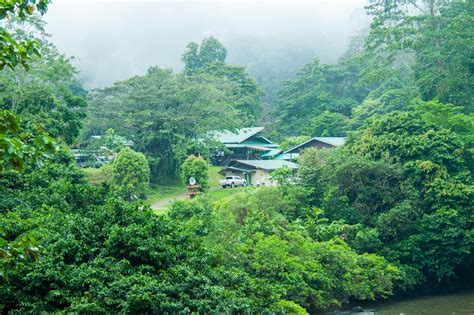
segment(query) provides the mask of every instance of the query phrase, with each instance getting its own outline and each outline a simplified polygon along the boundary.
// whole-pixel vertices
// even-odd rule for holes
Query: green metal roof
[[[272,157],[277,155],[283,151],[280,149],[271,149],[271,150],[266,152],[261,155],[261,157]]]
[[[334,146],[341,146],[345,144],[346,138],[344,137],[314,137],[313,139],[323,142],[327,143]]]
[[[243,128],[239,129],[234,132],[228,131],[229,130],[217,131],[211,132],[211,136],[216,140],[221,142],[225,144],[236,143],[234,144],[239,144],[260,132],[265,128],[262,127],[251,127],[247,128]]]
[[[345,143],[346,139],[345,137],[314,137],[284,152],[286,153],[290,152],[310,142],[314,141],[318,141],[329,145],[334,147],[341,146]]]
[[[247,141],[240,143],[236,144],[236,143],[225,144],[226,147],[230,149],[235,148],[254,147],[262,147],[262,148],[270,150],[270,149],[278,147],[278,145],[274,144],[263,143],[255,141]]]
[[[283,153],[279,154],[272,159],[276,160],[293,160],[297,159],[300,155],[299,153]]]
[[[297,169],[297,164],[295,163],[283,160],[237,160],[238,163],[256,168],[267,170],[275,170],[280,168],[284,166],[287,166],[292,169]]]
[[[255,171],[256,170],[252,170],[240,168],[232,166],[226,166],[228,167],[224,167],[220,172],[225,172],[227,170],[233,170],[241,172],[250,173]]]
[[[239,144],[253,146],[272,147],[276,147],[278,146],[277,144],[261,142],[257,141],[245,141]]]

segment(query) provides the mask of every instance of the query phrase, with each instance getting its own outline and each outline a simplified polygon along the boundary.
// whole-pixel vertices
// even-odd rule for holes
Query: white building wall
[[[252,174],[252,185],[256,187],[259,183],[261,186],[276,186],[276,182],[270,179],[270,171],[266,170],[257,169],[257,171],[253,173]]]
[[[261,186],[276,186],[277,184],[276,182],[270,179],[270,171],[266,170],[258,169],[256,171],[252,172],[251,173],[251,185],[254,186],[260,185]],[[240,177],[245,179],[246,178],[244,173],[236,171],[235,171],[230,170],[226,171],[225,176],[240,176]]]

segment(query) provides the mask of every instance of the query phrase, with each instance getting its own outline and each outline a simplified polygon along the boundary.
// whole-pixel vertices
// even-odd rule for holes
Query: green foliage
[[[276,133],[285,136],[299,134],[314,136],[319,135],[342,136],[348,131],[361,127],[367,118],[396,111],[409,111],[415,97],[425,102],[439,102],[445,104],[454,104],[461,107],[464,114],[472,114],[473,94],[471,60],[472,53],[474,8],[469,1],[401,1],[373,0],[367,7],[368,13],[374,17],[367,35],[363,33],[352,41],[346,53],[337,65],[323,65],[316,61],[308,64],[302,68],[295,79],[285,82],[274,105],[272,126]]]
[[[306,149],[300,158],[297,177],[286,167],[271,174],[281,186],[214,191],[190,200],[172,202],[166,215],[158,216],[141,202],[129,202],[136,196],[144,197],[150,179],[168,182],[180,172],[184,181],[193,175],[204,190],[208,187],[207,138],[208,131],[254,125],[262,113],[260,88],[243,68],[225,64],[227,50],[213,37],[189,44],[183,56],[185,68],[182,74],[151,67],[147,73],[89,93],[90,107],[82,137],[105,133],[104,142],[114,153],[123,147],[119,134],[132,138],[139,153],[123,148],[111,166],[113,179],[91,186],[70,155],[57,151],[57,141],[73,144],[81,128],[86,94],[75,78],[76,72],[70,61],[47,42],[42,21],[26,19],[39,35],[44,59],[33,58],[36,48],[31,35],[17,28],[13,14],[25,18],[35,7],[43,13],[49,1],[0,1],[0,18],[10,20],[0,30],[0,68],[29,63],[30,71],[4,69],[0,74],[0,285],[0,312],[12,313],[300,313],[318,311],[352,301],[380,299],[417,286],[440,287],[460,278],[468,282],[472,274],[474,187],[473,183],[472,50],[472,5],[465,1],[371,1],[368,9],[374,18],[363,50],[361,37],[356,38],[339,64],[322,66],[317,60],[305,66],[294,80],[284,83],[274,109],[273,128],[282,139],[281,149],[287,149],[314,136],[350,136],[344,148],[328,150]]]
[[[8,110],[0,110],[0,170],[12,168],[17,169],[23,169],[25,162],[29,162],[40,163],[46,156],[56,153],[59,149],[59,145],[54,139],[45,134],[40,130],[25,131],[21,129],[21,119]]]
[[[34,54],[39,56],[39,44],[36,40],[28,39],[16,39],[12,34],[2,27],[0,27],[0,71],[7,67],[13,68],[20,64],[27,68],[28,68],[28,62]],[[0,0],[0,21],[17,16],[24,20],[28,15],[32,15],[36,9],[43,15],[46,11],[50,0],[27,0]]]
[[[194,42],[189,43],[186,48],[186,50],[181,57],[185,67],[184,71],[188,74],[191,74],[199,70],[206,68],[214,63],[222,63],[226,61],[227,51],[225,47],[215,38],[213,36],[203,39],[200,45]]]
[[[423,119],[435,125],[452,131],[461,137],[467,148],[472,150],[474,142],[474,113],[468,114],[463,113],[463,107],[450,104],[444,104],[434,100],[427,102],[425,102],[419,99],[414,99],[411,105],[418,113],[422,115]]]
[[[113,152],[118,152],[122,149],[124,148],[125,139],[115,133],[114,129],[110,128],[109,128],[105,134],[104,143],[107,148]]]
[[[374,159],[381,159],[393,163],[405,163],[411,161],[426,161],[428,160],[449,170],[459,170],[466,166],[464,162],[465,151],[463,143],[456,134],[433,124],[425,121],[415,112],[396,112],[376,118],[369,123],[368,127],[363,130],[359,141],[353,145],[349,145],[350,151]]]
[[[346,130],[348,129],[349,121],[348,117],[338,113],[333,113],[328,111],[324,111],[324,112],[314,117],[310,120],[310,124],[307,128],[306,133],[313,136],[345,136]]]
[[[399,184],[403,177],[401,170],[396,166],[380,161],[372,161],[356,156],[345,154],[339,150],[334,151],[307,149],[300,160],[300,166],[299,174],[304,185],[311,189],[311,203],[324,209],[327,217],[333,220],[342,219],[351,224],[369,222],[377,215],[386,211],[403,199],[403,193],[400,189]]]
[[[462,105],[467,113],[472,112],[473,93],[473,81],[469,79],[472,75],[471,62],[472,51],[474,10],[470,1],[449,1],[439,0],[402,2],[377,0],[372,2],[368,7],[368,11],[373,17],[370,34],[367,39],[366,46],[368,53],[376,58],[378,63],[382,65],[400,67],[401,59],[409,59],[408,64],[412,71],[414,80],[424,100],[439,98],[442,102]],[[374,68],[368,71],[378,70]]]
[[[220,311],[245,309],[248,301],[231,292],[227,293],[218,282],[226,277],[226,272],[217,268],[212,272],[210,257],[203,250],[199,236],[195,232],[192,222],[184,223],[155,215],[148,209],[140,209],[140,205],[125,202],[116,197],[104,195],[94,201],[94,190],[89,187],[86,194],[75,197],[80,201],[72,211],[54,206],[39,208],[35,211],[14,210],[7,216],[1,217],[1,235],[15,243],[32,235],[39,244],[30,248],[38,254],[1,260],[2,280],[0,287],[0,303],[2,311],[35,312],[69,311],[76,312],[179,312],[186,309],[190,311]],[[235,280],[226,280],[230,287]]]
[[[225,177],[220,173],[221,169],[221,167],[219,166],[213,166],[209,165],[208,178],[209,176],[209,186],[212,187],[219,187],[220,185],[219,181]]]
[[[231,268],[243,269],[247,275],[249,290],[255,291],[255,297],[263,304],[271,303],[275,307],[286,305],[290,301],[306,308],[310,306],[322,308],[346,302],[348,298],[369,299],[390,294],[394,280],[398,277],[398,270],[389,264],[382,258],[375,255],[359,255],[350,249],[348,245],[341,240],[334,239],[327,242],[319,242],[312,239],[298,221],[291,223],[284,216],[295,211],[295,204],[284,197],[277,189],[262,188],[238,195],[220,205],[218,212],[219,219],[214,231],[210,232],[208,246],[216,251],[223,264]],[[370,269],[363,269],[370,265]]]
[[[277,301],[279,302],[274,303],[270,309],[271,312],[287,314],[296,314],[301,315],[308,314],[306,310],[304,308],[297,304],[292,301],[282,300]]]
[[[408,87],[403,86],[402,82],[397,82],[397,80],[391,80],[396,82],[390,82],[381,86],[377,89],[371,92],[364,100],[361,104],[353,108],[353,119],[352,121],[353,127],[359,127],[363,125],[366,120],[374,116],[381,115],[395,111],[408,111],[411,107],[412,100],[416,95],[413,90]]]
[[[44,42],[42,49],[42,58],[33,58],[29,63],[29,71],[23,69],[7,70],[0,72],[0,87],[3,91],[0,95],[0,108],[9,110],[18,115],[27,123],[26,127],[42,129],[49,135],[70,145],[78,135],[82,126],[81,121],[85,116],[84,110],[87,105],[83,97],[85,92],[77,81],[75,68],[71,65],[71,59],[59,53],[55,47],[47,43],[47,35],[42,33],[41,26],[37,26],[33,21],[27,21],[31,28],[38,31],[40,40]],[[14,30],[21,26],[12,22],[9,27]],[[22,38],[30,35],[21,33]]]
[[[118,193],[127,200],[133,200],[137,198],[144,198],[148,187],[150,176],[150,172],[146,158],[142,153],[136,152],[128,148],[123,148],[115,158],[113,162],[112,172],[113,184]]]
[[[105,182],[112,183],[112,171],[113,163],[109,163],[105,164],[99,168],[82,168],[83,171],[88,182],[93,185],[98,185]]]
[[[207,190],[209,187],[208,180],[209,182],[209,168],[208,163],[201,157],[197,157],[191,154],[184,162],[181,166],[181,177],[184,183],[188,183],[190,178],[194,177],[198,185],[200,185],[200,190],[203,191]]]
[[[39,57],[40,41],[30,34],[18,31],[15,25],[17,18],[22,22],[36,10],[43,14],[46,10],[49,1],[0,1],[0,20],[4,22],[0,28],[0,71],[0,93],[0,169],[7,168],[23,168],[25,163],[39,163],[44,158],[58,150],[58,143],[51,137],[57,137],[54,127],[71,136],[65,140],[71,140],[79,131],[79,116],[68,110],[58,111],[52,110],[52,104],[45,105],[45,100],[49,100],[50,95],[46,93],[45,89],[41,90],[35,85],[34,78],[40,81],[37,69],[38,59],[33,58],[34,54]],[[32,74],[27,77],[26,72],[19,69],[15,72],[11,70],[4,70],[5,66],[11,69],[21,63],[25,69],[34,69]],[[73,103],[79,102],[71,93],[65,93],[64,99],[68,106],[74,107]],[[60,122],[56,121],[52,124],[43,124],[44,117],[52,121],[59,116],[63,119]],[[35,115],[24,114],[28,111]],[[73,130],[69,131],[71,125]]]
[[[296,79],[285,82],[283,87],[279,92],[274,115],[279,119],[274,123],[278,124],[277,128],[285,136],[297,134],[312,136],[321,134],[328,128],[336,128],[336,130],[327,130],[335,135],[344,132],[343,121],[351,114],[351,110],[368,94],[367,88],[358,86],[357,82],[360,75],[360,62],[356,59],[344,61],[337,65],[323,65],[317,60],[304,66],[300,71]],[[322,129],[310,121],[318,123],[326,122]],[[337,116],[338,122],[332,123],[332,119]]]
[[[277,182],[279,186],[283,186],[291,184],[293,173],[292,168],[291,170],[288,166],[284,165],[284,166],[278,169],[277,169],[271,173],[271,179],[276,181]]]
[[[11,207],[5,216],[0,217],[2,245],[0,303],[3,312],[179,312],[185,310],[192,312],[264,312],[268,310],[304,312],[304,307],[312,306],[319,308],[346,302],[348,298],[371,299],[389,294],[399,271],[377,255],[358,255],[342,241],[318,242],[311,239],[298,223],[291,223],[285,219],[284,210],[292,207],[276,189],[261,189],[239,195],[215,211],[205,198],[177,202],[172,205],[168,216],[156,216],[150,209],[125,201],[107,192],[107,187],[92,187],[86,184],[81,171],[69,164],[57,161],[29,173],[22,173],[16,178],[24,184],[12,183],[9,194],[21,196],[24,203]],[[3,241],[10,242],[8,254]],[[16,252],[18,246],[27,249]],[[248,208],[244,214],[241,204]]]

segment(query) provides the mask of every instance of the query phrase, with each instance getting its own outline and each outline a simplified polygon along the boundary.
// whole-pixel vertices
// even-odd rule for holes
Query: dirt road
[[[174,200],[185,199],[190,197],[186,194],[188,193],[182,193],[175,196],[163,199],[156,202],[151,205],[151,208],[157,210],[161,210],[168,207],[169,204]]]

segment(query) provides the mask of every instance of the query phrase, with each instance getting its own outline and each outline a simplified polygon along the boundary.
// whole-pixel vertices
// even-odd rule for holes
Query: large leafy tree
[[[181,57],[185,67],[185,73],[191,74],[199,70],[204,69],[214,63],[224,63],[227,56],[227,50],[216,38],[212,37],[204,38],[200,45],[194,42],[189,43],[186,48],[186,50]]]
[[[1,167],[12,167],[21,168],[25,161],[33,161],[37,162],[48,154],[54,153],[57,149],[56,138],[70,145],[79,133],[81,124],[80,120],[84,117],[83,110],[85,103],[81,96],[85,94],[80,85],[75,79],[76,72],[69,59],[57,52],[56,48],[48,43],[47,36],[44,30],[44,23],[36,15],[32,15],[37,9],[41,14],[45,12],[48,1],[7,1],[0,4],[0,16],[4,20],[1,29],[3,35],[1,42],[5,50],[1,56],[0,65],[8,65],[0,74],[0,108],[2,112],[1,118],[3,127],[0,136],[0,153],[3,161]],[[14,68],[17,64],[22,64],[23,68]],[[38,56],[40,51],[44,59]]]
[[[54,151],[54,146],[51,145],[53,141],[39,132],[18,134],[21,120],[15,115],[7,110],[0,111],[0,170],[5,166],[10,167],[22,168],[24,160],[36,160],[41,157],[45,151]],[[27,68],[28,66],[27,62],[34,54],[38,55],[39,51],[38,42],[30,38],[18,40],[8,31],[4,28],[3,24],[6,19],[17,16],[23,19],[28,15],[30,15],[37,9],[43,14],[46,10],[48,1],[33,1],[11,0],[13,1],[2,0],[0,3],[0,36],[0,72],[7,66],[13,68],[20,64]]]
[[[299,172],[301,183],[308,191],[298,199],[304,198],[305,203],[322,209],[324,219],[308,221],[308,227],[317,239],[329,239],[336,235],[347,241],[352,247],[360,252],[372,252],[381,254],[399,266],[402,271],[402,280],[399,288],[404,289],[426,283],[430,285],[448,282],[463,274],[459,270],[469,270],[473,242],[471,216],[474,206],[472,202],[474,191],[464,144],[458,135],[423,120],[420,113],[390,113],[373,120],[361,133],[360,137],[349,141],[346,149],[331,151],[307,150],[299,160],[301,166]]]
[[[43,130],[49,135],[71,145],[78,135],[82,124],[81,119],[85,117],[86,102],[83,96],[85,93],[75,78],[76,72],[69,59],[62,55],[52,46],[43,46],[43,59],[35,58],[30,62],[30,69],[26,71],[21,69],[11,70],[4,70],[0,75],[0,86],[3,91],[0,96],[0,108],[9,110],[19,116],[26,122],[25,127],[34,126]]]
[[[373,159],[378,159],[392,163],[401,164],[406,178],[404,186],[413,187],[411,191],[410,204],[416,216],[414,231],[405,236],[404,240],[390,246],[393,250],[392,255],[423,272],[428,279],[440,280],[453,276],[454,268],[465,260],[472,246],[470,214],[474,206],[472,202],[473,186],[466,143],[455,133],[423,119],[419,113],[407,112],[386,115],[372,121],[362,134],[359,141],[348,146],[353,153]],[[387,214],[387,218],[397,216]],[[450,256],[445,255],[448,251]]]

